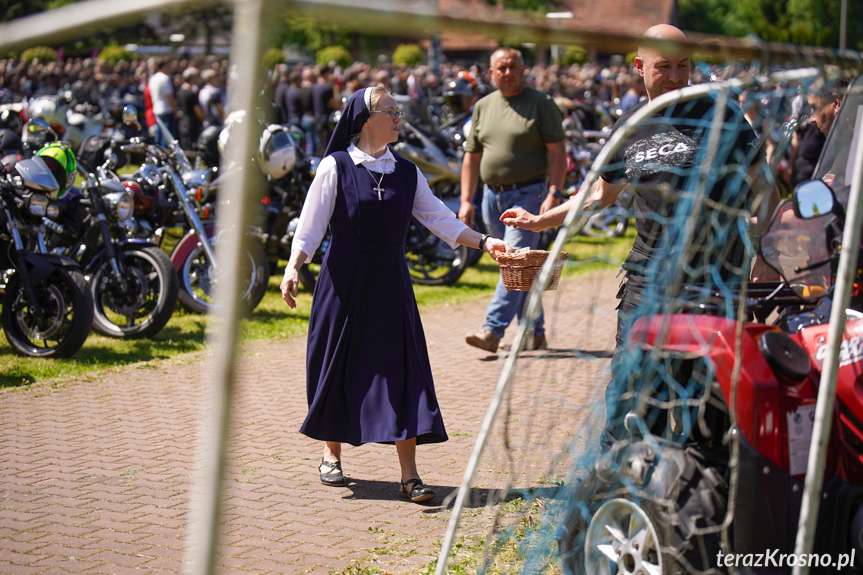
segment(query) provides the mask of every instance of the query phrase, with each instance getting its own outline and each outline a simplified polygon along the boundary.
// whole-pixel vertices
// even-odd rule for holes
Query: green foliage
[[[266,51],[262,57],[262,63],[265,70],[272,70],[275,66],[286,62],[286,59],[283,50],[276,48],[271,48]]]
[[[124,48],[125,47],[114,45],[110,45],[101,50],[97,58],[98,61],[112,64],[116,64],[121,61],[130,61],[135,59],[135,55]]]
[[[21,58],[29,64],[30,64],[36,59],[43,63],[54,61],[57,59],[57,51],[50,47],[46,46],[37,46],[23,51],[21,54]]]
[[[679,0],[678,7],[682,29],[705,33],[744,37],[754,35],[764,40],[779,42],[822,46],[838,48],[839,42],[841,0],[733,0]],[[863,45],[863,20],[855,16],[863,12],[863,0],[848,0],[848,15],[847,48],[858,49]]]
[[[343,68],[349,66],[352,62],[352,57],[350,53],[345,47],[338,45],[334,46],[329,46],[318,51],[316,55],[316,62],[319,66],[323,66],[327,65],[331,62],[337,62],[335,63]]]
[[[566,3],[561,0],[486,0],[488,4],[493,5],[503,4],[505,10],[526,13],[534,15],[543,15],[548,12],[552,12],[561,11],[568,8]]]
[[[49,0],[46,6],[47,9],[50,10],[56,9],[65,6],[70,5],[75,3],[75,0]]]
[[[351,36],[342,29],[336,26],[322,22],[310,16],[298,15],[294,13],[285,20],[285,29],[282,44],[293,46],[309,54],[315,54],[327,47],[338,45],[346,48],[350,46]]]
[[[392,59],[394,64],[401,66],[407,66],[411,67],[416,66],[423,62],[425,55],[423,50],[416,44],[401,44],[396,47],[393,53]]]
[[[560,58],[559,65],[568,66],[575,64],[585,64],[588,60],[588,53],[586,49],[578,46],[566,46],[564,53]]]

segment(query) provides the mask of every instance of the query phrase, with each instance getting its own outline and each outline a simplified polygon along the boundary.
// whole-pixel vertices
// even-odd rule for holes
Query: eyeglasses
[[[388,115],[393,120],[395,120],[403,118],[405,114],[401,111],[396,109],[391,109],[387,110],[374,110],[370,113],[383,113]]]

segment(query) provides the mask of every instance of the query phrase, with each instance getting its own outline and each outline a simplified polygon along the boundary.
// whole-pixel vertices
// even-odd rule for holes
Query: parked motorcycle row
[[[301,210],[319,159],[307,154],[302,129],[260,122],[262,136],[255,162],[266,176],[267,189],[251,229],[216,231],[217,192],[224,175],[219,175],[219,151],[230,136],[232,121],[243,121],[243,112],[227,118],[224,129],[209,129],[201,136],[193,163],[176,142],[160,147],[150,141],[140,126],[136,107],[120,101],[103,111],[69,94],[36,97],[27,104],[4,105],[0,126],[3,161],[4,227],[0,239],[9,246],[2,261],[3,325],[14,351],[28,356],[69,357],[81,347],[91,328],[107,337],[146,338],[156,335],[168,322],[177,304],[192,312],[207,313],[219,305],[216,301],[216,248],[220,242],[247,238],[242,307],[251,312],[263,298],[271,274],[280,274],[280,261],[287,260]],[[395,151],[420,166],[434,192],[456,212],[460,201],[461,146],[470,123],[470,109],[449,109],[443,98],[421,105],[406,99],[399,102],[408,114]],[[412,282],[428,285],[451,285],[482,255],[463,246],[452,249],[414,219],[404,247]],[[576,189],[607,134],[588,127],[611,122],[589,106],[582,105],[579,114],[564,110],[569,121],[585,120],[569,129],[570,189]],[[56,189],[38,151],[51,142],[61,142],[77,156],[77,185],[67,188],[55,173]],[[626,214],[585,228],[592,235],[619,235],[625,228]],[[312,291],[316,276],[307,264],[300,273],[301,284]],[[320,264],[329,244],[326,237],[311,262]],[[128,163],[138,167],[134,174],[117,174]],[[553,231],[547,232],[545,246],[551,243]]]

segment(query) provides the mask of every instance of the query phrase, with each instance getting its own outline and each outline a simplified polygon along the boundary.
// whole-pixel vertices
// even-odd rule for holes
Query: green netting
[[[630,213],[640,234],[621,274],[603,273],[564,277],[559,290],[541,295],[551,350],[541,353],[521,350],[519,336],[527,337],[537,308],[532,303],[499,382],[500,409],[492,405],[486,445],[476,471],[481,484],[490,469],[505,468],[502,488],[485,504],[491,528],[480,536],[484,544],[481,562],[469,565],[465,552],[456,550],[448,560],[448,573],[473,568],[480,573],[681,573],[726,572],[717,562],[718,553],[753,553],[777,537],[755,536],[749,547],[739,542],[742,535],[761,528],[757,502],[748,507],[753,474],[747,439],[735,430],[751,430],[753,422],[739,422],[738,386],[748,367],[733,363],[752,334],[744,331],[744,324],[781,325],[781,317],[762,317],[750,304],[780,287],[778,283],[749,281],[760,235],[772,215],[766,212],[773,189],[788,197],[792,187],[778,175],[794,134],[811,121],[806,94],[856,71],[814,66],[765,74],[721,72],[727,78],[694,85],[654,100],[618,129],[603,149],[581,191],[596,177],[626,174],[635,201]],[[630,308],[617,348],[611,331],[621,291]],[[616,152],[625,137],[648,129],[657,132],[650,145]],[[561,231],[553,252],[572,239],[588,216],[575,207],[569,228]],[[797,516],[793,520],[771,517],[776,531],[788,530],[783,552],[792,553]],[[674,150],[688,139],[700,141],[692,167],[675,157]],[[857,111],[845,114],[835,129],[853,134]],[[837,185],[839,202],[846,203],[851,169]],[[854,84],[846,101],[856,106],[858,86]],[[568,271],[587,264],[584,260],[568,261]],[[799,476],[783,486],[802,488]],[[755,120],[743,117],[743,108],[756,112]],[[667,134],[670,123],[686,134]],[[763,429],[780,422],[755,421]],[[638,199],[646,188],[654,197]],[[626,163],[638,153],[643,161]],[[657,183],[654,171],[666,173]]]

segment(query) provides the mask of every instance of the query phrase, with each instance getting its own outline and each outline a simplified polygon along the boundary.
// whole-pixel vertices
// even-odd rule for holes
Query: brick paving
[[[399,498],[397,458],[393,446],[344,447],[343,464],[350,481],[346,489],[321,486],[316,473],[322,445],[296,432],[305,415],[304,336],[252,343],[243,348],[237,376],[219,562],[223,573],[341,573],[350,567],[375,566],[385,573],[420,573],[435,559],[452,511],[443,501],[461,482],[477,434],[505,362],[505,351],[493,356],[466,346],[462,336],[481,327],[487,298],[422,310],[439,401],[450,438],[447,443],[418,447],[418,462],[424,481],[439,493],[432,506],[419,506]],[[208,352],[0,392],[0,573],[14,575],[53,573],[184,573],[184,555],[200,419],[211,408],[206,386]],[[481,506],[494,489],[540,487],[567,475],[571,462],[560,456],[570,444],[583,451],[596,429],[596,401],[601,398],[614,337],[615,273],[599,272],[564,280],[557,292],[547,292],[545,304],[550,350],[525,353],[517,363],[517,374],[476,479],[474,494],[459,533],[484,533],[497,506]]]

